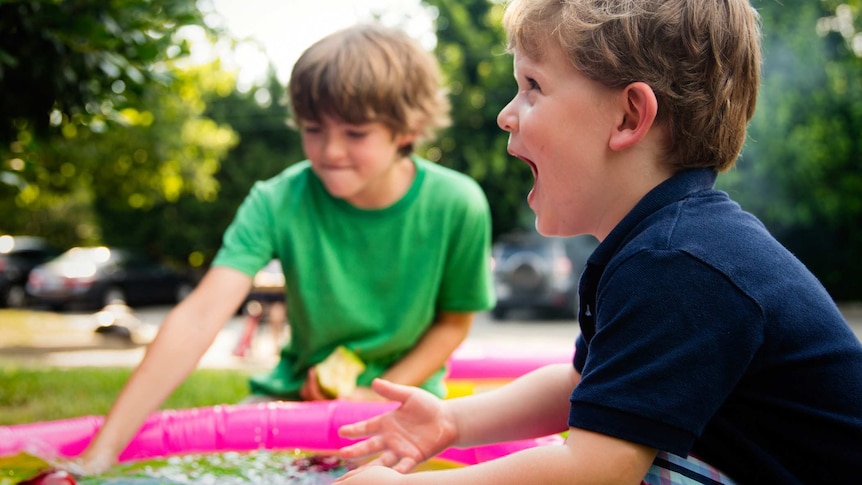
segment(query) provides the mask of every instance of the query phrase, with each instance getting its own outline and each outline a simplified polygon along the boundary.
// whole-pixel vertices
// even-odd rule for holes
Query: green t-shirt
[[[413,184],[401,200],[382,210],[362,210],[329,195],[306,161],[291,166],[273,178],[255,184],[227,230],[213,265],[233,268],[252,276],[273,258],[280,259],[285,276],[287,307],[291,333],[290,342],[282,349],[280,362],[270,373],[251,378],[252,392],[296,400],[309,368],[323,360],[340,344],[356,352],[367,366],[357,383],[367,385],[410,350],[428,329],[438,311],[469,312],[487,310],[495,305],[490,272],[490,211],[486,197],[476,182],[465,175],[413,156],[417,170]],[[445,394],[442,369],[421,386],[440,396]]]

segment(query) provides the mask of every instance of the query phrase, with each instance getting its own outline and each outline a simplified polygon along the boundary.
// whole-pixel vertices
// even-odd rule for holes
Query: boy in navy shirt
[[[370,464],[342,479],[342,484],[449,484],[711,483],[862,483],[862,347],[817,279],[755,219],[713,186],[717,174],[734,166],[756,103],[760,71],[759,17],[747,0],[515,0],[508,5],[504,21],[519,91],[498,116],[499,126],[510,134],[508,152],[530,165],[536,182],[527,199],[537,216],[537,230],[547,236],[595,235],[600,241],[580,281],[580,327],[574,364],[542,368],[498,390],[443,402],[417,389],[377,380],[374,390],[404,404],[391,413],[341,428],[343,436],[370,438],[341,450],[347,459],[379,453]],[[467,446],[546,435],[568,430],[566,445],[538,447],[467,468],[400,475],[449,446]]]

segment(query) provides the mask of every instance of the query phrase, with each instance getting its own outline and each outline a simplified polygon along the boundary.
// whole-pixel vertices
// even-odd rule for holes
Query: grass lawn
[[[105,415],[132,371],[132,368],[54,368],[5,365],[0,371],[0,425],[22,424],[91,415]],[[248,372],[232,370],[210,369],[198,369],[178,387],[163,405],[161,409],[177,409],[235,403],[248,396]]]

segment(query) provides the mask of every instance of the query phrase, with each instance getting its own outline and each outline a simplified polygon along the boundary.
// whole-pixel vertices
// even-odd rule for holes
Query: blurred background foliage
[[[297,134],[285,125],[284,89],[272,71],[268,79],[251,89],[237,88],[235,74],[216,63],[189,63],[188,29],[195,29],[214,41],[229,35],[207,26],[195,0],[0,0],[0,186],[0,233],[41,235],[61,246],[101,243],[137,247],[176,264],[204,269],[219,247],[221,235],[253,181],[271,176],[303,157]],[[764,221],[771,231],[817,274],[837,300],[862,300],[862,102],[862,36],[859,31],[862,0],[751,0],[762,16],[764,66],[759,105],[738,167],[719,178],[719,186]],[[527,166],[506,155],[507,136],[496,125],[496,115],[514,93],[511,58],[505,51],[499,3],[487,0],[422,0],[436,25],[438,55],[451,93],[454,123],[434,144],[421,148],[422,155],[471,175],[482,185],[491,203],[495,237],[533,223],[523,200],[533,181]]]

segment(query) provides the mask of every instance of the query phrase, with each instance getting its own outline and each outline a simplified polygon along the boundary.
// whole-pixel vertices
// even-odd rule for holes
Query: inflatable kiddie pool
[[[280,450],[302,449],[312,451],[335,450],[352,442],[339,436],[337,431],[342,425],[366,419],[393,409],[398,403],[365,403],[342,401],[319,402],[284,402],[248,405],[223,405],[211,407],[160,411],[151,415],[120,457],[120,462],[178,455],[232,451]],[[0,427],[0,457],[25,452],[41,456],[74,457],[83,451],[103,422],[102,416],[87,416],[70,419]],[[517,441],[470,448],[449,448],[436,457],[463,465],[470,465],[490,460],[521,450],[540,445],[562,443],[560,436],[550,436],[542,439]]]
[[[150,416],[119,458],[121,463],[175,456],[228,452],[300,450],[315,452],[332,452],[352,442],[338,435],[338,429],[346,424],[366,419],[394,409],[398,403],[363,403],[345,401],[285,402],[246,405],[221,405],[212,407],[161,411]],[[494,388],[545,365],[572,362],[574,349],[563,346],[553,348],[524,345],[488,346],[467,343],[458,348],[448,362],[447,388],[449,398],[472,394]],[[49,458],[70,458],[79,455],[87,446],[103,423],[103,416],[86,416],[69,419],[0,427],[0,457],[26,453]],[[562,443],[564,439],[557,434],[539,439],[516,441],[471,448],[448,448],[435,458],[462,466],[477,464],[535,446]]]
[[[514,379],[541,367],[553,364],[573,364],[574,345],[559,345],[551,347],[545,344],[531,344],[527,342],[513,343],[497,343],[490,345],[469,341],[456,348],[448,362],[448,371],[446,382],[448,399],[478,393],[498,387]]]

